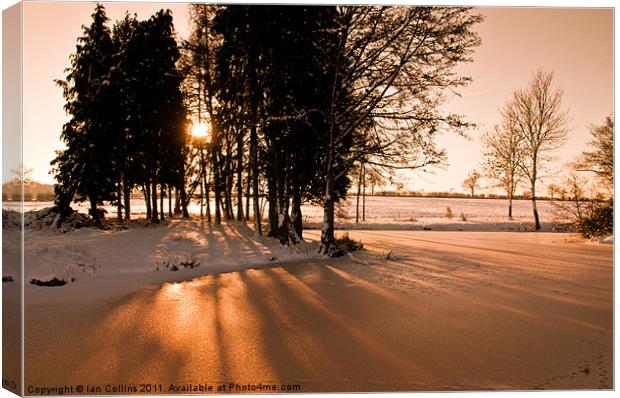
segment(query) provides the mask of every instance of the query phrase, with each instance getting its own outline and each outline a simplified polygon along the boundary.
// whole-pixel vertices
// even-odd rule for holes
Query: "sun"
[[[208,133],[208,126],[201,122],[199,123],[193,124],[191,130],[192,136],[198,138],[202,138],[207,137]]]

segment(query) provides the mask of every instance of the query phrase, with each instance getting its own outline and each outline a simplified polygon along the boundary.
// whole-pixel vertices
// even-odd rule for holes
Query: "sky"
[[[588,138],[588,125],[602,123],[605,117],[613,112],[613,9],[495,7],[475,9],[486,18],[477,28],[483,44],[475,50],[474,62],[457,67],[459,72],[472,77],[473,83],[460,90],[462,97],[452,97],[442,108],[446,111],[465,115],[467,120],[477,124],[467,140],[453,133],[442,134],[436,142],[447,150],[448,164],[429,173],[403,172],[399,176],[408,189],[431,191],[464,191],[461,185],[469,172],[481,165],[482,151],[479,135],[500,121],[499,109],[516,89],[527,85],[533,71],[540,68],[555,71],[555,80],[564,90],[564,104],[570,116],[568,141],[551,168],[556,171],[582,151]],[[24,166],[33,169],[32,178],[42,182],[53,183],[49,163],[63,146],[59,138],[62,126],[67,119],[64,111],[62,93],[52,80],[65,78],[64,69],[69,66],[69,55],[74,51],[76,40],[81,34],[81,25],[89,23],[94,3],[26,2],[24,6],[24,72]],[[104,3],[109,18],[114,21],[122,18],[127,9],[143,20],[161,8],[168,8],[172,10],[176,30],[179,38],[187,37],[189,31],[187,9],[183,3]],[[3,170],[3,181],[12,178],[9,170]]]

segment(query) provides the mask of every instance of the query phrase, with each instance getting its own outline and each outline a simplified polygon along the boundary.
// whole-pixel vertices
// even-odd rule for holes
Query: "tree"
[[[130,46],[135,37],[139,24],[135,15],[126,14],[124,18],[114,24],[112,34],[114,49],[113,65],[111,69],[110,81],[118,100],[117,114],[119,123],[117,133],[114,137],[114,162],[119,165],[117,176],[117,219],[122,220],[121,208],[123,207],[125,219],[129,221],[131,214],[131,192],[139,180],[139,176],[136,172],[137,162],[135,151],[139,144],[137,140],[130,121],[136,110],[133,101],[134,92],[129,81],[138,80],[139,76],[135,74],[137,68],[130,61],[138,61],[134,54],[130,54],[132,50]],[[121,195],[125,199],[121,206]]]
[[[514,127],[521,137],[524,154],[518,165],[520,170],[530,183],[531,198],[536,230],[541,228],[536,202],[536,184],[541,178],[545,162],[549,160],[553,152],[560,148],[565,142],[567,138],[567,112],[563,110],[562,99],[563,92],[561,88],[553,86],[553,73],[539,70],[534,73],[528,87],[514,91],[512,97],[502,110],[502,115],[505,123]]]
[[[110,159],[115,159],[114,152],[115,136],[118,132],[117,99],[109,81],[113,58],[113,46],[110,31],[106,24],[108,20],[104,7],[98,3],[93,14],[91,25],[83,28],[83,34],[78,40],[75,53],[71,55],[71,64],[66,79],[55,81],[63,90],[63,95],[66,101],[64,108],[71,118],[63,127],[61,138],[67,148],[58,152],[56,157],[52,162],[56,180],[55,191],[57,195],[56,205],[60,207],[62,213],[67,212],[71,200],[82,201],[87,199],[90,203],[89,213],[98,223],[103,215],[103,211],[97,208],[106,200],[115,200],[118,165]]]
[[[236,162],[237,202],[240,210],[242,182],[242,153],[244,149],[244,137],[249,137],[246,193],[252,192],[254,211],[254,230],[261,234],[259,203],[261,180],[265,183],[268,206],[268,235],[279,239],[282,243],[297,242],[302,238],[302,223],[301,206],[304,201],[313,200],[322,192],[320,185],[321,173],[316,171],[322,168],[320,138],[325,131],[325,114],[329,104],[329,81],[324,63],[322,49],[335,15],[335,7],[300,7],[280,6],[267,7],[249,6],[227,6],[220,9],[213,21],[214,30],[222,39],[216,49],[216,63],[215,94],[217,99],[216,114],[220,124],[222,144],[217,153],[223,168],[224,203],[230,202],[232,180],[232,164]],[[344,175],[338,181],[341,186],[346,179]]]
[[[56,204],[62,215],[69,213],[71,201],[90,200],[90,215],[99,222],[104,212],[96,208],[105,201],[116,203],[118,220],[122,220],[122,207],[125,206],[125,216],[128,220],[130,191],[136,186],[142,186],[147,204],[147,217],[156,222],[163,217],[164,198],[167,188],[170,201],[172,187],[184,192],[184,170],[186,131],[185,110],[180,89],[181,76],[175,66],[179,56],[170,11],[161,10],[147,21],[140,21],[129,15],[115,25],[112,35],[108,27],[104,7],[98,4],[95,9],[92,25],[84,28],[84,35],[80,37],[65,81],[56,81],[62,88],[66,102],[65,109],[71,118],[63,127],[61,138],[68,148],[59,152],[53,164],[57,182],[55,186]],[[158,187],[160,200],[158,205],[157,198]]]
[[[473,171],[469,173],[467,177],[463,182],[463,187],[471,192],[471,197],[474,198],[475,196],[475,191],[479,186],[479,181],[481,177],[481,175],[477,170],[473,170]]]
[[[185,110],[180,86],[182,78],[175,64],[180,56],[174,33],[172,18],[169,10],[161,10],[147,20],[138,22],[130,38],[125,44],[124,56],[119,61],[122,75],[123,101],[125,111],[128,116],[126,123],[126,144],[132,171],[132,183],[143,188],[147,210],[147,217],[156,223],[163,217],[163,198],[167,187],[176,187],[184,197],[184,175],[187,129],[185,118]],[[158,204],[158,188],[160,200]]]
[[[558,185],[553,183],[547,186],[547,192],[551,200],[557,198],[558,195],[561,195],[562,188]]]
[[[512,219],[512,205],[517,186],[521,183],[522,175],[520,172],[519,165],[522,161],[523,153],[522,137],[517,129],[509,123],[504,122],[503,124],[495,126],[492,132],[488,132],[482,136],[482,140],[485,150],[485,171],[488,176],[498,184],[496,185],[505,190],[509,200],[508,213],[509,219]]]
[[[608,116],[603,124],[598,126],[594,125],[590,127],[591,140],[588,143],[591,149],[588,151],[584,151],[577,163],[576,168],[581,171],[587,171],[595,173],[601,182],[608,188],[613,188],[614,156],[614,120],[612,116]]]
[[[332,254],[334,243],[334,206],[336,199],[336,180],[339,175],[346,174],[356,160],[365,157],[368,161],[396,168],[417,168],[442,161],[444,153],[434,147],[433,138],[436,132],[444,128],[459,131],[471,126],[456,115],[445,115],[439,112],[439,106],[443,100],[443,89],[452,89],[467,84],[469,80],[454,73],[454,68],[458,63],[469,61],[473,48],[481,42],[472,27],[483,19],[466,8],[418,7],[338,7],[337,25],[330,30],[333,36],[325,50],[325,59],[330,72],[329,79],[331,83],[330,105],[326,114],[327,132],[324,136],[325,169],[324,219],[320,252]]]

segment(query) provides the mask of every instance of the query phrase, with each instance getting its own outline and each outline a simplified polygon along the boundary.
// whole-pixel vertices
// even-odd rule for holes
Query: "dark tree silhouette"
[[[179,57],[170,11],[161,10],[147,21],[138,21],[129,14],[115,25],[113,38],[106,24],[108,20],[103,5],[97,4],[92,23],[79,39],[76,53],[71,56],[71,66],[66,80],[57,82],[63,89],[66,102],[65,109],[72,118],[65,124],[61,137],[68,148],[59,152],[53,163],[57,183],[55,188],[57,205],[65,213],[71,201],[89,200],[91,217],[99,221],[103,213],[97,207],[107,200],[115,203],[118,209],[117,218],[122,219],[122,195],[125,199],[126,218],[129,218],[129,200],[132,187],[141,186],[145,194],[148,216],[154,223],[163,217],[163,198],[168,187],[170,197],[172,187],[184,193],[183,177],[186,141],[186,118],[180,86],[182,78],[175,65]],[[160,199],[157,203],[158,188]]]
[[[70,148],[57,159],[58,203],[64,203],[75,194],[92,197],[93,209],[104,201],[112,201],[118,207],[117,218],[129,218],[131,190],[142,188],[150,221],[163,220],[165,195],[171,210],[173,189],[176,194],[176,208],[188,217],[187,204],[199,189],[202,208],[206,195],[207,219],[211,222],[210,192],[214,199],[214,222],[253,219],[255,233],[261,234],[263,209],[267,209],[267,233],[284,244],[298,242],[303,238],[302,203],[311,202],[324,206],[321,253],[334,254],[334,206],[347,195],[356,165],[362,165],[357,176],[358,197],[365,198],[366,174],[372,187],[379,176],[400,169],[414,169],[442,162],[446,154],[434,144],[435,133],[448,129],[462,134],[470,125],[457,116],[439,112],[445,89],[454,90],[470,81],[456,74],[453,67],[469,58],[479,39],[471,28],[482,19],[468,8],[214,5],[198,4],[190,6],[191,37],[182,45],[182,57],[176,44],[170,11],[161,11],[144,22],[128,15],[116,24],[111,38],[104,15],[93,22],[92,38],[88,29],[83,40],[102,54],[92,57],[91,51],[74,55],[75,69],[63,85],[72,119],[63,133]],[[85,178],[95,174],[74,171],[74,160],[92,153],[108,160],[93,169],[102,175],[96,187],[87,190]],[[196,145],[189,145],[186,112],[197,122],[209,124],[209,137]],[[98,93],[92,115],[84,113],[78,91]],[[98,142],[103,135],[83,135],[84,124],[80,118],[89,119],[88,129],[104,131],[106,142]],[[95,79],[81,83],[88,68],[96,69]]]
[[[61,137],[66,146],[52,162],[56,179],[56,204],[65,214],[72,200],[81,201],[88,200],[90,205],[89,214],[98,222],[103,215],[103,211],[97,207],[107,200],[115,200],[117,179],[119,165],[115,162],[114,149],[116,142],[114,138],[118,133],[117,98],[109,79],[113,58],[113,44],[110,31],[106,24],[108,20],[103,6],[97,3],[90,26],[83,28],[83,34],[78,40],[75,53],[71,55],[71,65],[65,80],[58,80],[57,84],[63,88],[63,94],[66,102],[64,108],[70,116],[70,120],[63,126]]]
[[[321,252],[330,255],[334,250],[334,206],[336,198],[336,178],[342,173],[346,173],[357,159],[364,158],[371,162],[395,168],[416,168],[440,162],[444,153],[434,147],[433,138],[436,132],[445,128],[458,131],[470,126],[457,115],[444,115],[439,111],[444,89],[460,87],[470,80],[459,76],[453,70],[459,62],[469,61],[473,48],[481,42],[472,27],[483,19],[466,8],[416,7],[339,7],[337,25],[331,47],[326,47],[326,59],[331,72],[331,100],[327,118],[328,126],[325,144],[326,160],[324,211]]]

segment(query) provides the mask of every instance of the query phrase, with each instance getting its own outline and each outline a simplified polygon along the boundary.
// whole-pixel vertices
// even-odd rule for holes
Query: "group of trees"
[[[236,218],[242,220],[250,215],[250,197],[255,231],[262,234],[260,196],[267,200],[267,234],[279,238],[282,243],[297,242],[302,236],[301,203],[311,201],[324,207],[323,253],[330,253],[334,243],[334,205],[347,194],[355,170],[387,170],[422,167],[442,161],[443,152],[434,147],[433,136],[441,129],[461,130],[469,126],[457,116],[440,114],[438,109],[444,89],[464,85],[469,81],[453,73],[454,66],[468,58],[479,39],[470,28],[482,19],[465,8],[246,6],[191,5],[193,33],[186,45],[187,51],[183,68],[186,72],[187,104],[200,123],[207,119],[211,133],[206,155],[200,148],[195,157],[199,177],[194,185],[208,193],[212,188],[215,199],[215,222],[219,223],[222,215],[233,219],[236,199]],[[365,185],[365,172],[356,174],[358,187]],[[246,198],[245,212],[241,203]]]
[[[537,198],[537,183],[550,171],[547,167],[555,152],[563,146],[567,139],[567,125],[568,115],[562,104],[562,90],[553,83],[553,72],[539,70],[534,73],[528,86],[514,91],[511,97],[501,110],[502,121],[493,130],[483,135],[482,140],[485,147],[485,172],[500,187],[505,191],[509,199],[508,217],[512,219],[512,200],[515,195],[517,187],[523,184],[529,188],[536,230],[541,228],[536,202]],[[581,158],[571,165],[574,170],[593,171],[599,178],[603,185],[609,188],[613,187],[613,119],[609,116],[603,126],[593,126],[591,130],[592,138],[589,144],[593,150],[584,152]],[[554,184],[548,185],[548,191],[551,197],[558,196],[564,198],[568,196],[577,202],[577,210],[581,217],[580,202],[583,198],[583,191],[580,177],[573,172],[568,175],[564,189]]]
[[[171,14],[162,10],[145,22],[128,16],[109,31],[103,7],[98,4],[90,27],[84,28],[65,81],[61,81],[70,118],[61,135],[67,147],[55,160],[57,204],[65,208],[71,200],[90,200],[92,217],[100,217],[98,205],[109,200],[129,215],[128,191],[136,187],[143,190],[152,220],[163,216],[163,196],[175,191],[179,209],[186,209],[187,202],[199,192],[208,220],[219,224],[223,219],[253,220],[256,234],[263,234],[261,198],[265,200],[268,223],[266,233],[287,244],[302,238],[301,204],[310,201],[325,208],[321,252],[329,254],[334,251],[334,206],[345,196],[355,176],[358,187],[365,187],[367,173],[381,175],[397,169],[414,169],[441,162],[446,155],[433,142],[438,131],[462,132],[472,126],[459,116],[439,112],[445,90],[454,90],[470,81],[453,70],[460,62],[467,62],[480,40],[472,28],[483,19],[466,7],[381,7],[217,5],[190,5],[192,34],[178,49],[174,39]],[[186,113],[196,126],[208,125],[208,136],[188,139]],[[214,197],[214,209],[210,208],[210,192]],[[161,203],[158,216],[157,189]]]
[[[562,89],[554,85],[552,72],[539,70],[534,73],[528,86],[514,91],[511,97],[501,110],[502,122],[491,131],[485,134],[482,139],[486,149],[486,162],[485,167],[488,173],[506,193],[509,198],[509,217],[512,217],[512,202],[517,186],[522,183],[527,183],[529,187],[536,230],[541,228],[536,202],[537,197],[536,188],[537,184],[542,177],[547,162],[556,150],[564,144],[567,138],[567,113],[562,107]]]
[[[127,15],[110,30],[104,7],[98,3],[92,16],[92,25],[83,28],[84,34],[79,38],[66,79],[56,81],[63,90],[66,111],[71,118],[63,127],[61,138],[66,146],[52,162],[56,180],[55,201],[62,214],[69,211],[71,201],[88,201],[90,205],[89,213],[97,222],[104,216],[99,206],[106,201],[114,203],[118,209],[117,216],[122,221],[124,208],[126,219],[130,217],[130,193],[136,186],[144,192],[148,218],[155,222],[164,218],[163,203],[165,194],[171,201],[172,189],[178,193],[177,198],[184,198],[184,166],[186,147],[186,113],[180,86],[183,78],[176,66],[180,54],[176,41],[170,12],[162,10],[146,21],[138,21],[135,16]],[[187,214],[186,201],[178,201],[177,205]]]

